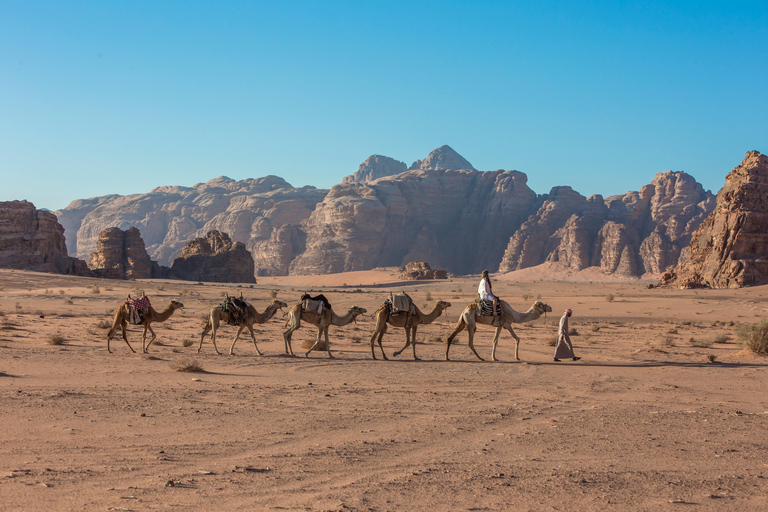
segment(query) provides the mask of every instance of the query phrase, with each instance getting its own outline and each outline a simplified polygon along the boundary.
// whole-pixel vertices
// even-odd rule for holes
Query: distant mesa
[[[725,185],[718,194],[714,211],[701,223],[693,234],[688,249],[688,257],[680,266],[665,273],[659,285],[682,288],[734,288],[768,283],[768,157],[756,151],[749,151],[742,163],[726,176]]]
[[[91,276],[92,274],[84,261],[68,256],[64,233],[64,229],[53,213],[36,209],[33,203],[25,201],[0,202],[0,268],[27,270],[84,276]]]
[[[433,270],[428,262],[409,262],[404,268],[399,277],[400,279],[411,280],[447,279],[448,276],[446,270]]]
[[[174,260],[171,269],[176,275],[183,279],[197,281],[233,283],[257,283],[254,274],[254,260],[242,242],[233,242],[227,234],[214,230],[207,233],[205,237],[195,239],[186,244],[179,257]]]
[[[157,262],[152,261],[146,250],[140,231],[135,227],[131,227],[124,231],[116,227],[111,227],[100,232],[97,242],[97,250],[92,253],[88,265],[97,277],[126,280],[135,279],[162,278],[169,277],[168,267],[160,267]]]

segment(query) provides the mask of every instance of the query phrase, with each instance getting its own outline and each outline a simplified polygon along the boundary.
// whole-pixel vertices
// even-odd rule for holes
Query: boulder
[[[659,285],[686,288],[708,287],[715,288],[735,288],[768,283],[768,157],[756,151],[749,151],[742,163],[726,176],[725,184],[718,194],[715,209],[694,232],[688,248],[688,257],[682,264],[663,275]]]
[[[160,267],[157,262],[152,261],[146,250],[140,231],[136,227],[131,227],[124,231],[119,228],[114,227],[103,230],[99,235],[97,242],[97,250],[92,253],[88,266],[98,277],[114,279],[141,279],[170,277],[167,267]]]
[[[214,230],[207,233],[206,237],[194,239],[186,244],[179,257],[174,260],[171,269],[176,275],[183,279],[197,281],[235,283],[257,283],[254,274],[254,262],[251,254],[241,242],[232,242],[228,234]]]
[[[59,223],[56,216],[50,212],[36,209],[33,203],[25,201],[0,202],[0,268],[18,269],[87,276],[92,275],[84,261],[68,256],[63,226]]]
[[[427,262],[408,262],[399,277],[400,279],[413,280],[438,279],[447,279],[447,272],[444,270],[433,270]]]

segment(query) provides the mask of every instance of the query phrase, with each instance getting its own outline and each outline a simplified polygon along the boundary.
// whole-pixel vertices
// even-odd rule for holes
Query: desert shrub
[[[662,346],[669,347],[675,346],[674,338],[671,336],[662,336],[660,339],[660,343]]]
[[[734,321],[730,321],[726,324],[730,327],[734,326],[735,325]]]
[[[154,287],[156,291],[164,291],[165,287],[164,288],[164,284],[159,284]]]
[[[432,300],[432,296],[430,292],[428,291],[425,296],[425,300],[430,301]]]
[[[61,289],[59,289],[58,293],[61,295],[65,294],[65,290]]]
[[[594,332],[598,332],[600,330],[600,326],[598,325],[592,325],[591,329],[593,333]]]
[[[712,341],[708,340],[698,340],[692,337],[689,340],[692,346],[700,348],[708,348],[712,345]]]
[[[64,302],[65,305],[72,305],[73,303],[74,302],[70,299],[65,299]]]
[[[306,339],[301,343],[302,348],[308,350],[312,347],[315,342],[315,339]],[[315,348],[315,350],[328,350],[324,339],[321,339]]]
[[[52,293],[52,290],[48,289],[45,289],[44,292],[45,295],[48,295]]]
[[[744,347],[758,354],[764,353],[768,353],[768,320],[763,319],[759,322],[751,324],[743,324],[738,327],[736,331],[737,339],[742,343]]]
[[[549,346],[554,347],[556,346],[558,341],[558,337],[556,336],[554,336],[549,338],[547,343],[548,345]]]
[[[675,327],[668,329],[668,334],[678,334],[679,332],[677,328]]]
[[[528,322],[524,325],[528,328],[532,328],[534,327],[534,323],[532,322]]]
[[[95,285],[91,288],[90,289],[92,294],[100,294],[101,292],[100,288],[96,285]]]
[[[17,312],[21,311],[23,307],[22,308],[21,304],[18,302],[15,303],[15,308]]]
[[[362,339],[360,336],[352,336],[351,339],[351,343],[361,343]]]
[[[111,328],[111,323],[105,320],[99,320],[101,321],[97,322],[96,327],[102,329],[107,329]]]
[[[691,321],[684,321],[683,320],[682,325],[687,326],[693,325]]]
[[[65,340],[66,339],[62,336],[58,334],[50,334],[46,339],[46,343],[50,344],[51,345],[60,345],[64,344]]]
[[[611,302],[613,302],[615,298],[613,294],[606,294],[605,297],[606,301]]]
[[[712,340],[713,343],[725,343],[729,341],[730,337],[724,334],[715,334],[717,335],[713,335]]]
[[[273,289],[268,292],[270,297],[272,298],[276,298],[278,294],[278,290],[277,289]]]
[[[199,361],[193,358],[189,357],[182,357],[171,362],[169,366],[173,371],[184,372],[202,372],[203,369]]]
[[[192,346],[195,342],[191,339],[186,338],[182,340],[182,346],[184,347],[188,347]]]
[[[571,327],[570,329],[569,327],[568,334],[571,335],[579,335],[577,329],[573,327]]]
[[[532,295],[528,293],[524,293],[521,297],[523,300],[524,301],[528,301],[532,296]]]

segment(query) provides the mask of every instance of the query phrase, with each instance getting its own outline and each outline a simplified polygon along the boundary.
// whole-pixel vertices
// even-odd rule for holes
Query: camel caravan
[[[496,328],[492,346],[491,360],[497,361],[496,350],[502,329],[508,331],[515,341],[515,360],[520,361],[519,352],[520,339],[511,325],[532,322],[553,309],[547,304],[537,300],[526,312],[517,312],[506,302],[493,295],[488,272],[484,270],[478,291],[478,299],[466,306],[460,315],[455,328],[446,341],[445,361],[449,360],[450,347],[457,335],[466,329],[468,334],[468,347],[480,361],[485,361],[474,348],[474,335],[479,324]],[[395,358],[411,346],[414,360],[420,360],[416,353],[416,335],[418,327],[435,322],[452,304],[438,299],[428,313],[420,310],[411,297],[404,292],[399,294],[390,294],[373,314],[374,328],[370,341],[372,359],[377,360],[375,346],[377,342],[383,359],[388,360],[382,345],[382,339],[389,326],[403,328],[405,333],[405,343],[401,349],[393,352]],[[285,354],[294,356],[291,341],[294,332],[306,324],[318,328],[314,342],[304,355],[308,357],[313,350],[325,348],[330,359],[334,357],[330,349],[329,330],[331,326],[344,326],[356,321],[356,318],[367,313],[365,308],[354,306],[342,314],[338,314],[324,295],[311,296],[306,293],[282,316],[287,317],[283,335]],[[264,324],[289,305],[275,298],[261,313],[240,294],[240,298],[227,295],[223,302],[212,307],[207,314],[200,336],[197,352],[201,353],[205,337],[209,334],[215,353],[220,355],[216,340],[218,332],[224,324],[238,328],[229,348],[229,355],[234,355],[235,344],[244,330],[248,329],[255,351],[260,356],[264,355],[258,347],[254,330],[254,324]],[[126,338],[127,324],[143,326],[142,353],[146,354],[156,335],[150,324],[165,321],[185,305],[172,299],[163,311],[157,312],[146,295],[134,300],[129,295],[127,300],[115,310],[113,324],[107,334],[107,350],[111,353],[110,340],[119,329],[130,350],[136,352]],[[147,344],[146,340],[148,331],[152,336]]]

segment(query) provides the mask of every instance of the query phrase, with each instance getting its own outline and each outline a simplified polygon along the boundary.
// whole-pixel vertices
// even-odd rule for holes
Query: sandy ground
[[[552,305],[554,313],[519,327],[521,363],[513,361],[514,343],[508,333],[502,334],[497,362],[480,362],[469,352],[463,332],[446,363],[444,341],[462,309],[475,295],[476,277],[434,282],[398,282],[390,270],[305,278],[264,278],[255,287],[158,281],[122,282],[0,270],[0,403],[4,425],[0,432],[0,510],[476,510],[765,510],[768,506],[768,360],[742,351],[733,338],[737,325],[766,317],[768,289],[682,291],[646,289],[644,282],[545,281],[546,273],[498,278],[494,290],[521,311],[538,299]],[[304,358],[301,344],[315,335],[305,326],[293,338],[298,358],[284,355],[282,313],[256,329],[260,358],[248,338],[239,340],[233,356],[227,355],[234,328],[223,326],[217,356],[208,338],[197,354],[202,315],[226,293],[242,293],[262,311],[274,295],[292,305],[308,287],[325,293],[339,312],[355,304],[374,311],[391,290],[406,290],[422,308],[440,298],[454,303],[447,315],[419,329],[417,351],[423,361],[413,361],[410,349],[394,359],[391,352],[403,346],[403,330],[391,328],[383,340],[390,361],[371,360],[371,317],[331,330],[333,361],[322,351]],[[126,295],[145,290],[159,310],[172,298],[183,302],[186,309],[155,328],[159,343],[146,355],[132,353],[121,339],[112,340],[112,354],[106,353],[105,326]],[[554,363],[550,344],[563,308],[573,308],[574,346],[582,361]],[[489,359],[493,331],[481,326],[475,339],[479,353]],[[173,370],[183,360],[195,360],[204,370],[198,374]],[[131,326],[128,340],[141,352],[140,330]],[[55,334],[65,339],[62,345],[48,344]]]

